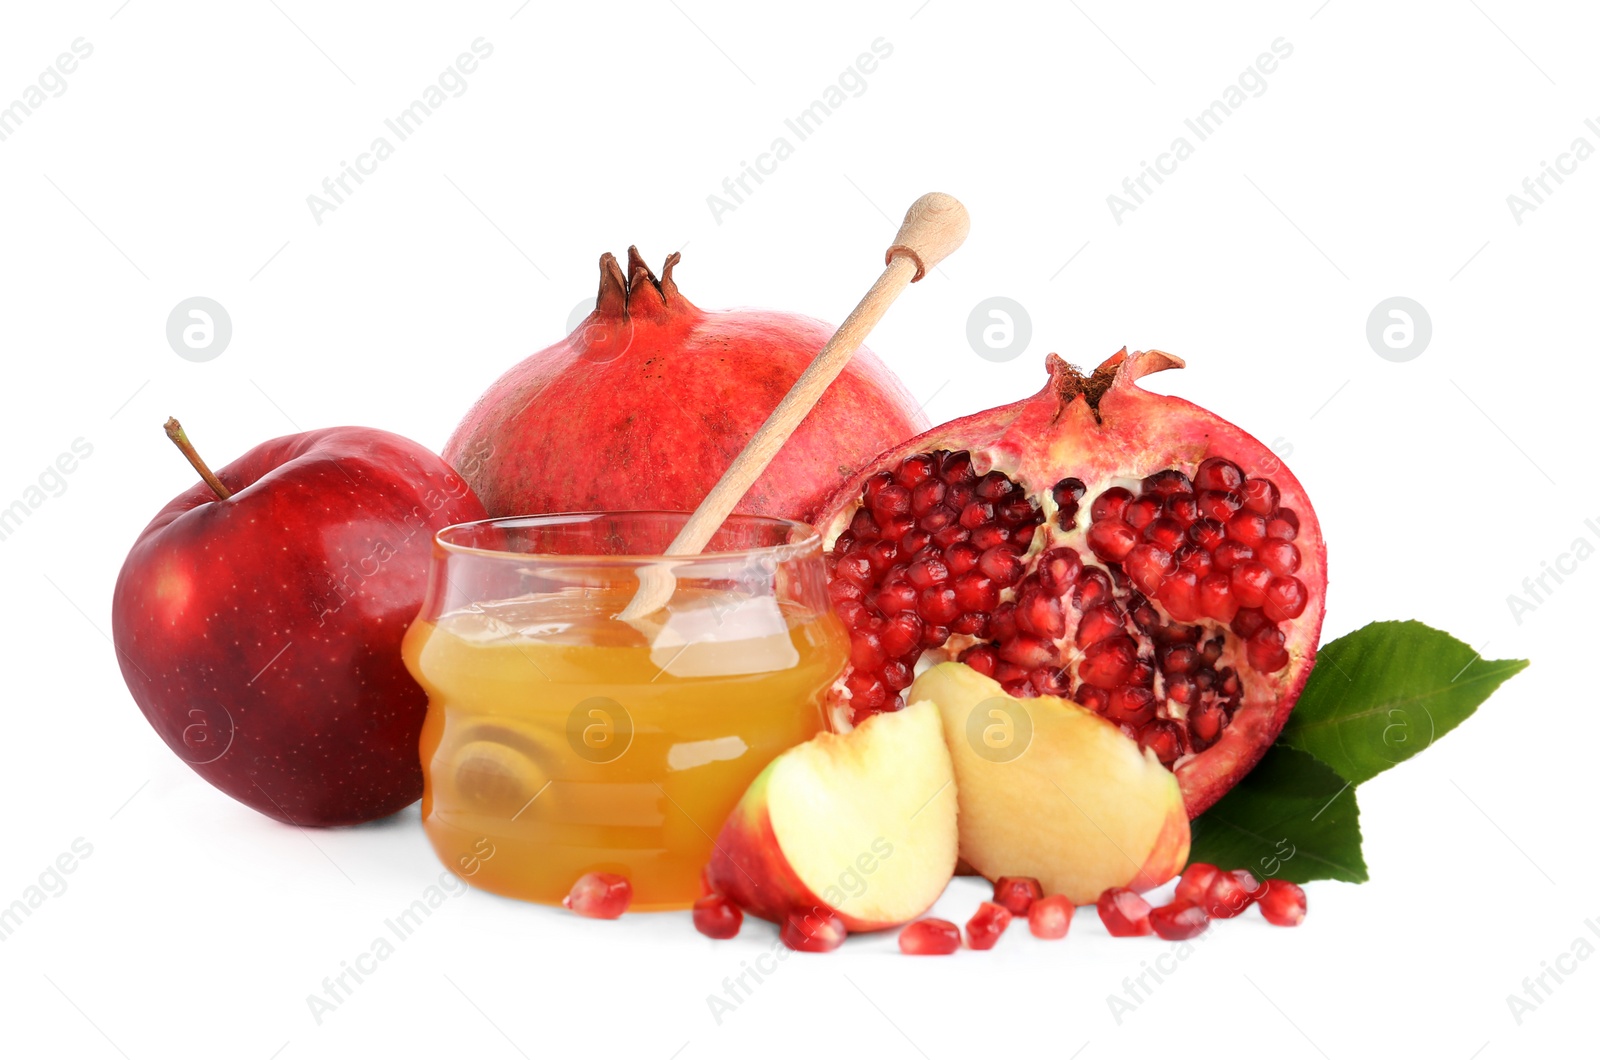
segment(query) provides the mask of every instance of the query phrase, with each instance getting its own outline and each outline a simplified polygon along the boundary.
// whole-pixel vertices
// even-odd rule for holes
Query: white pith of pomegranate
[[[851,664],[832,692],[833,723],[844,729],[875,712],[897,709],[918,668],[953,657],[998,680],[1009,695],[1069,697],[1112,720],[1177,773],[1191,817],[1206,809],[1253,766],[1279,732],[1312,666],[1324,608],[1326,554],[1313,508],[1297,480],[1261,442],[1224,420],[1180,398],[1151,394],[1135,384],[1142,375],[1183,364],[1161,351],[1123,352],[1088,376],[1051,354],[1049,384],[1034,397],[940,426],[882,455],[824,505],[818,523],[828,546],[830,593],[852,641]]]

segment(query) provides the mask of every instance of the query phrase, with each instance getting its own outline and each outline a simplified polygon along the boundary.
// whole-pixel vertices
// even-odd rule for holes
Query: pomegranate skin
[[[1180,358],[1155,350],[1130,353],[1124,349],[1086,376],[1053,353],[1045,361],[1050,379],[1042,390],[1027,398],[945,423],[880,454],[825,501],[814,522],[831,550],[863,505],[863,491],[875,474],[900,468],[907,457],[944,450],[970,453],[972,470],[979,476],[997,470],[1037,501],[1072,481],[1082,505],[1075,531],[1059,533],[1040,528],[1023,559],[1031,569],[1052,546],[1072,546],[1086,564],[1105,564],[1083,540],[1092,519],[1090,504],[1118,484],[1138,487],[1140,478],[1174,468],[1195,473],[1203,461],[1216,456],[1237,463],[1248,475],[1269,477],[1281,495],[1274,502],[1296,513],[1299,564],[1294,574],[1305,590],[1304,610],[1285,623],[1281,666],[1269,672],[1248,672],[1241,704],[1212,744],[1173,763],[1191,818],[1210,807],[1258,762],[1280,732],[1313,666],[1323,617],[1327,584],[1326,551],[1315,512],[1301,484],[1266,445],[1228,421],[1182,398],[1152,393],[1137,384],[1145,374],[1185,366]],[[852,708],[838,690],[850,688],[848,668],[831,704],[830,719],[837,730],[851,726]],[[953,638],[923,654],[954,659],[972,639]],[[1004,591],[1001,606],[1011,601],[1012,590]],[[1151,602],[1165,615],[1165,603]]]
[[[813,318],[768,310],[703,311],[679,294],[671,273],[680,255],[669,256],[659,281],[631,247],[627,278],[611,253],[603,255],[597,307],[570,336],[516,364],[486,391],[458,426],[444,449],[444,458],[467,480],[493,517],[595,510],[693,510],[835,330]],[[905,387],[877,357],[862,347],[741,502],[740,512],[810,520],[826,497],[874,455],[927,428],[927,420]]]

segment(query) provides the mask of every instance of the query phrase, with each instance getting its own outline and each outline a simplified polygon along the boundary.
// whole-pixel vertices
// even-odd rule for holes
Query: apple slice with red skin
[[[427,448],[388,432],[346,426],[265,441],[213,474],[195,453],[175,420],[167,431],[204,478],[169,502],[140,534],[122,566],[112,600],[113,640],[126,684],[146,718],[171,749],[210,784],[268,817],[298,825],[349,825],[381,818],[404,808],[422,795],[419,740],[427,699],[401,661],[401,639],[422,605],[434,532],[452,523],[484,518],[484,510],[463,479]]]
[[[717,840],[707,875],[710,887],[754,915],[781,924],[789,914],[836,914],[851,932],[882,930],[914,920],[934,904],[950,880],[956,864],[958,835],[952,766],[937,707],[916,702],[902,711],[874,716],[847,734],[824,733],[781,754],[756,778],[728,819]]]
[[[1147,890],[1170,880],[1186,863],[1190,842],[1189,820],[1177,780],[1161,763],[1105,718],[1071,701],[1050,697],[1019,699],[1006,695],[999,683],[960,663],[946,662],[927,670],[911,687],[909,697],[938,703],[955,772],[959,803],[960,854],[963,860],[992,881],[1008,875],[1034,877],[1047,894],[1063,894],[1075,904],[1092,904],[1109,886]]]

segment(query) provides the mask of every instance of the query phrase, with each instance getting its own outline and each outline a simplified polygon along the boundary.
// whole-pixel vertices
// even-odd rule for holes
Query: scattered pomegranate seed
[[[792,950],[807,952],[829,952],[838,948],[845,940],[847,931],[842,921],[835,914],[819,909],[808,913],[791,913],[785,920],[780,933],[780,940]]]
[[[1232,872],[1217,872],[1212,878],[1200,905],[1210,918],[1223,919],[1237,917],[1262,894],[1261,886],[1254,876],[1246,870],[1236,870]]]
[[[1075,907],[1065,895],[1053,895],[1035,900],[1028,911],[1029,929],[1034,936],[1041,939],[1056,940],[1065,937],[1069,932]]]
[[[699,932],[713,939],[727,939],[735,937],[741,929],[743,914],[737,905],[718,894],[709,894],[695,902],[693,908],[693,922]]]
[[[993,902],[986,901],[981,903],[978,910],[966,925],[967,945],[974,950],[987,950],[992,948],[1009,925],[1012,919],[1012,913],[1004,907]]]
[[[1203,901],[1212,881],[1220,870],[1214,865],[1206,863],[1191,863],[1184,871],[1175,891],[1175,900],[1192,904],[1199,904]]]
[[[1101,920],[1111,935],[1117,937],[1127,937],[1149,935],[1152,929],[1150,919],[1151,907],[1141,896],[1128,888],[1114,887],[1103,892],[1097,901],[1097,907]]]
[[[1151,911],[1149,918],[1150,928],[1161,938],[1174,941],[1193,938],[1205,931],[1209,921],[1207,914],[1200,906],[1182,902],[1175,902]]]
[[[1267,882],[1265,892],[1257,902],[1263,915],[1270,923],[1279,926],[1290,927],[1299,925],[1305,918],[1307,906],[1305,893],[1300,886],[1287,880],[1272,879]]]
[[[1026,916],[1034,902],[1043,897],[1043,890],[1037,879],[1030,877],[1001,876],[995,883],[993,901],[1003,906],[1015,916]]]
[[[564,907],[583,916],[601,919],[616,919],[627,909],[632,897],[631,882],[625,877],[610,873],[590,872],[579,878],[562,902]]]
[[[954,923],[938,918],[926,918],[906,925],[899,934],[898,943],[902,953],[910,955],[948,955],[959,949],[961,941],[960,930]]]

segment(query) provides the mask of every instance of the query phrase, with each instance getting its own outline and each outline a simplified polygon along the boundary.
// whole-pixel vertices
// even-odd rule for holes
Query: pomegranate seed
[[[1139,734],[1139,742],[1142,748],[1152,751],[1163,765],[1171,765],[1182,752],[1181,740],[1177,727],[1172,721],[1158,720],[1146,726]]]
[[[865,546],[864,553],[872,570],[880,575],[894,565],[899,556],[898,544],[889,540],[878,540]]]
[[[947,587],[936,587],[921,591],[916,602],[920,616],[928,623],[934,625],[945,625],[961,613],[954,590]]]
[[[1229,719],[1223,707],[1215,703],[1208,703],[1187,718],[1196,742],[1208,746],[1218,738]]]
[[[1213,876],[1200,905],[1205,913],[1213,918],[1224,919],[1236,917],[1253,903],[1252,893],[1259,891],[1259,885],[1253,876],[1243,869],[1233,872],[1218,872]]]
[[[1024,494],[1006,501],[997,507],[997,518],[1005,527],[1016,528],[1035,523],[1040,514]]]
[[[1187,541],[1186,532],[1183,527],[1174,520],[1163,517],[1155,520],[1144,529],[1144,538],[1159,545],[1169,552],[1174,552]]]
[[[1242,607],[1260,608],[1266,600],[1267,589],[1273,578],[1272,572],[1264,564],[1254,560],[1249,560],[1233,568],[1230,573],[1230,583],[1234,596]]]
[[[1260,630],[1271,624],[1262,611],[1255,608],[1241,608],[1230,625],[1230,630],[1239,637],[1248,639]]]
[[[1294,540],[1298,534],[1299,526],[1299,521],[1292,509],[1280,508],[1269,517],[1267,528],[1268,536],[1275,539],[1288,540]]]
[[[901,553],[905,555],[914,555],[932,544],[932,534],[919,526],[915,526],[900,539],[899,545]]]
[[[883,515],[895,516],[908,513],[912,510],[912,499],[910,490],[897,484],[892,484],[880,490],[875,500],[870,503],[874,513],[879,519],[881,525]]]
[[[946,506],[957,513],[969,503],[975,499],[975,478],[963,481],[949,483],[950,487],[946,499]]]
[[[1025,568],[1022,558],[1012,549],[1006,546],[997,546],[983,552],[979,557],[976,564],[977,569],[997,585],[1003,588],[1012,586],[1022,577]]]
[[[880,535],[887,540],[898,541],[908,533],[915,525],[915,521],[911,515],[906,514],[892,516],[880,521]]]
[[[865,555],[858,553],[841,556],[838,560],[835,569],[836,577],[843,578],[855,583],[859,586],[865,586],[871,580],[873,572],[870,562]]]
[[[1270,480],[1258,478],[1247,480],[1239,490],[1244,499],[1244,507],[1250,511],[1267,517],[1278,508],[1279,492],[1277,488]]]
[[[950,628],[945,625],[931,624],[925,626],[922,639],[922,645],[925,649],[941,647],[947,642],[951,634]]]
[[[987,950],[992,948],[1009,925],[1013,915],[1008,909],[993,902],[986,901],[981,903],[978,910],[966,925],[966,934],[968,946],[974,950]]]
[[[977,495],[985,501],[997,501],[1009,495],[1013,490],[1013,484],[1007,476],[996,470],[991,470],[978,480],[976,487]]]
[[[1202,517],[1220,523],[1225,523],[1242,507],[1243,499],[1238,493],[1231,491],[1206,489],[1196,495],[1196,506],[1198,514]]]
[[[947,562],[949,557],[948,552],[953,546],[968,541],[972,533],[954,522],[938,531],[933,531],[932,544],[939,549],[946,551]]]
[[[1266,588],[1264,610],[1268,618],[1278,622],[1286,621],[1298,617],[1304,612],[1308,597],[1305,587],[1297,578],[1289,577],[1273,578]]]
[[[868,507],[875,509],[879,507],[878,500],[884,489],[894,485],[894,475],[887,471],[879,471],[868,478],[865,484],[863,492],[863,500]]]
[[[1074,701],[1098,713],[1104,714],[1108,708],[1109,696],[1105,691],[1086,684],[1080,684],[1073,696]]]
[[[1202,902],[1212,881],[1220,870],[1213,864],[1196,862],[1187,866],[1181,876],[1174,895],[1174,901],[1197,905]]]
[[[1065,668],[1043,667],[1030,674],[1030,681],[1039,694],[1056,697],[1066,697],[1071,690],[1070,677]]]
[[[1206,616],[1220,622],[1231,622],[1238,610],[1238,604],[1232,595],[1230,575],[1219,571],[1210,574],[1201,579],[1198,586],[1198,602],[1201,609]]]
[[[998,606],[991,614],[989,626],[989,635],[991,639],[1003,643],[1015,637],[1017,631],[1015,619],[1015,603],[1007,601]]]
[[[1100,688],[1109,690],[1126,683],[1131,675],[1137,656],[1137,648],[1133,639],[1124,635],[1118,635],[1096,642],[1087,648],[1079,665],[1079,676],[1083,681]]]
[[[1001,644],[999,651],[1001,659],[1025,671],[1045,666],[1053,662],[1057,656],[1050,642],[1026,633],[1020,633],[1011,640]],[[1128,643],[1131,651],[1133,642],[1129,639]]]
[[[970,530],[975,529],[993,520],[994,516],[994,510],[991,504],[975,501],[965,506],[960,513],[959,520],[960,525]]]
[[[1219,457],[1212,457],[1203,461],[1197,469],[1194,478],[1194,484],[1197,488],[1206,489],[1229,490],[1236,488],[1244,482],[1243,472],[1235,463]]]
[[[1010,532],[1003,527],[994,523],[988,523],[971,532],[971,543],[980,550],[985,550],[1006,543],[1010,538]]]
[[[886,583],[881,587],[874,600],[878,610],[886,616],[893,616],[903,611],[909,610],[917,606],[918,598],[918,590],[907,581],[897,579]]]
[[[900,933],[898,941],[901,952],[908,955],[948,955],[960,948],[961,937],[959,928],[949,921],[933,918],[927,918],[907,924]]]
[[[1147,935],[1152,931],[1150,921],[1151,907],[1139,894],[1127,888],[1113,886],[1102,893],[1096,903],[1099,916],[1110,934],[1115,937],[1127,937]]]
[[[1190,541],[1202,548],[1214,552],[1225,540],[1225,529],[1222,522],[1212,518],[1199,518],[1186,530],[1186,535]]]
[[[989,620],[989,613],[981,611],[963,613],[950,623],[949,628],[952,634],[968,635],[981,637],[986,636]]]
[[[957,522],[958,512],[948,507],[937,507],[918,517],[917,527],[934,536],[936,543],[941,534],[957,532],[966,533],[965,528],[960,527]]]
[[[915,676],[911,666],[904,662],[896,660],[888,663],[884,666],[882,673],[882,681],[888,689],[896,693],[908,687],[913,683]]]
[[[911,493],[911,512],[920,517],[939,507],[945,499],[947,487],[943,480],[931,479],[917,484]]]
[[[1252,546],[1258,545],[1266,539],[1266,519],[1261,515],[1247,511],[1239,511],[1229,518],[1226,524],[1229,538],[1244,544]]]
[[[1296,926],[1304,920],[1307,908],[1305,893],[1299,885],[1286,880],[1272,879],[1267,882],[1265,893],[1258,901],[1263,916],[1274,925],[1288,927]]]
[[[1268,625],[1261,628],[1248,639],[1246,646],[1246,656],[1252,667],[1261,673],[1273,673],[1287,666],[1289,658],[1283,647],[1286,638],[1283,632],[1276,627]]]
[[[1052,640],[1064,636],[1066,629],[1066,621],[1059,599],[1048,595],[1036,588],[1031,587],[1017,600],[1016,617],[1017,625],[1021,630]]]
[[[1145,594],[1155,594],[1164,578],[1176,569],[1172,554],[1157,544],[1147,542],[1135,546],[1129,553],[1124,561],[1124,567],[1135,587]]]
[[[1103,492],[1096,498],[1091,507],[1091,520],[1096,523],[1111,520],[1119,520],[1126,506],[1133,498],[1132,492],[1122,487],[1111,487]]]
[[[1075,636],[1075,643],[1080,649],[1124,632],[1123,617],[1110,605],[1101,605],[1089,608],[1081,617]]]
[[[1070,929],[1075,908],[1072,902],[1064,895],[1057,894],[1035,900],[1027,912],[1030,932],[1037,938],[1049,940],[1058,940],[1065,937]]]
[[[867,632],[859,635],[852,639],[851,648],[851,665],[858,670],[875,670],[883,665],[886,657],[878,634]]]
[[[1015,916],[1025,916],[1035,901],[1043,898],[1043,890],[1037,879],[1030,877],[1001,876],[994,884],[994,902],[1004,907]]]
[[[851,705],[855,710],[872,711],[880,709],[889,701],[890,693],[882,680],[864,671],[853,671],[846,681],[846,687],[850,694]]]
[[[968,542],[961,542],[950,546],[945,552],[945,562],[947,566],[948,573],[953,576],[964,574],[976,567],[980,561],[983,553]]]
[[[1007,543],[1015,550],[1020,553],[1026,551],[1032,542],[1037,528],[1037,524],[1029,524],[1017,528],[1012,531]]]
[[[605,872],[589,872],[578,879],[562,902],[564,907],[582,916],[600,919],[616,919],[626,910],[631,901],[632,893],[631,882],[625,877]]]
[[[1113,596],[1113,588],[1110,577],[1101,569],[1088,569],[1081,575],[1073,599],[1074,605],[1082,611],[1101,603],[1111,603]]]
[[[1257,555],[1275,574],[1286,576],[1291,575],[1298,570],[1301,560],[1300,552],[1292,542],[1270,538],[1257,549]]]
[[[1086,486],[1081,480],[1074,477],[1067,477],[1059,481],[1052,489],[1052,498],[1059,507],[1066,507],[1069,503],[1075,507],[1085,494]]]
[[[896,473],[895,478],[898,484],[909,489],[914,488],[931,479],[937,473],[936,458],[931,454],[917,454],[905,459]]]
[[[1198,593],[1198,578],[1190,571],[1180,570],[1167,579],[1160,587],[1157,598],[1170,616],[1180,622],[1192,622],[1202,617],[1203,612],[1200,605]]]
[[[1053,594],[1060,595],[1069,588],[1075,586],[1082,572],[1082,562],[1077,552],[1069,548],[1054,548],[1042,553],[1037,565],[1037,574],[1041,587]]]
[[[1000,589],[992,580],[976,569],[957,578],[953,584],[953,590],[956,603],[961,611],[990,611],[999,604]]]
[[[1213,564],[1217,570],[1227,572],[1250,560],[1254,559],[1254,548],[1236,541],[1228,540],[1217,546],[1213,553]]]
[[[895,615],[888,621],[880,638],[883,649],[888,656],[899,658],[909,654],[915,650],[920,650],[923,625],[921,618],[914,611],[906,610]]]
[[[1179,902],[1174,903],[1151,910],[1149,921],[1152,930],[1163,939],[1175,941],[1193,938],[1204,932],[1209,922],[1206,912],[1200,906]]]
[[[713,939],[727,939],[735,937],[741,929],[743,914],[737,905],[718,894],[708,894],[695,902],[693,908],[693,924],[699,932]]]
[[[1158,497],[1142,497],[1127,504],[1122,513],[1122,520],[1134,529],[1143,530],[1163,511],[1163,505]]]
[[[1104,714],[1112,721],[1136,727],[1149,722],[1155,717],[1158,707],[1154,694],[1150,689],[1137,685],[1125,685],[1110,692]]]
[[[948,567],[943,559],[935,555],[921,557],[913,560],[906,569],[905,575],[908,582],[918,590],[926,589],[944,583],[950,575]]]
[[[1165,505],[1166,516],[1176,521],[1187,530],[1199,519],[1200,514],[1196,498],[1191,494],[1186,493],[1168,496]]]
[[[1148,476],[1143,480],[1142,487],[1145,492],[1163,497],[1192,492],[1193,486],[1188,476],[1178,469],[1167,469]]]
[[[1194,574],[1198,578],[1202,578],[1211,573],[1213,562],[1210,553],[1191,544],[1183,544],[1173,554],[1173,558],[1179,567]]]
[[[865,592],[861,585],[841,578],[833,580],[829,585],[829,593],[830,599],[836,606],[851,603],[858,603],[864,598]],[[841,619],[844,613],[840,610]]]
[[[847,932],[843,923],[835,914],[819,909],[809,913],[792,913],[786,918],[780,933],[780,940],[792,950],[807,952],[829,952],[839,947],[845,940]]]
[[[969,453],[965,451],[958,451],[947,454],[942,461],[941,476],[947,483],[954,484],[972,480],[975,476],[971,467],[971,458]]]
[[[961,653],[957,660],[986,676],[993,677],[999,662],[998,654],[993,647],[986,645],[970,647]]]

